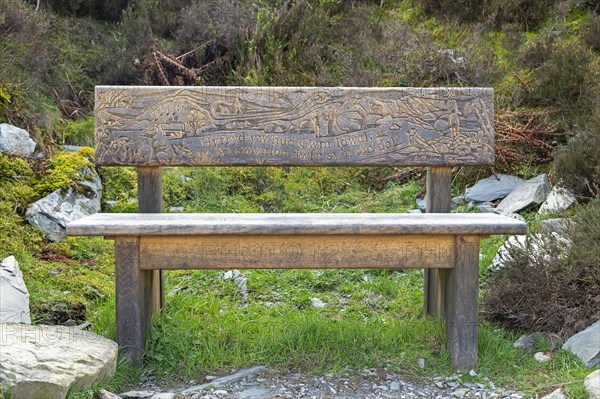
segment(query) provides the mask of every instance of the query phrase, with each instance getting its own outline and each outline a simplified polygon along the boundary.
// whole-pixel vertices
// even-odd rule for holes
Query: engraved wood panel
[[[313,165],[491,165],[493,161],[493,90],[488,88],[349,88],[277,87],[123,87],[97,86],[95,108],[96,122],[96,163],[100,165],[126,165],[149,166],[174,165]]]
[[[332,268],[410,268],[429,267],[449,268],[454,266],[455,249],[454,236],[364,236],[344,235],[334,236],[263,235],[259,236],[167,236],[141,237],[140,264],[143,269],[251,269]]]

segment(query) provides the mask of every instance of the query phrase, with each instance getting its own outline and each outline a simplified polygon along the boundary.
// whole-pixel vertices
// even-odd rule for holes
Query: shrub
[[[565,242],[550,235],[543,235],[538,241],[541,251],[512,250],[513,259],[506,264],[506,269],[495,273],[490,276],[484,289],[483,312],[487,320],[513,329],[543,331],[569,335],[590,325],[600,317],[600,313],[597,302],[600,297],[600,262],[600,217],[600,198],[595,198],[577,214],[566,235],[572,242],[570,249],[566,248]]]
[[[580,35],[583,42],[596,51],[600,52],[600,15],[590,14],[587,20],[583,25],[580,32]]]
[[[579,198],[588,200],[591,198],[600,196],[600,154],[598,150],[600,147],[600,132],[596,128],[590,127],[590,129],[580,133],[575,137],[563,148],[558,152],[555,162],[555,166],[557,177],[561,180],[563,185]]]

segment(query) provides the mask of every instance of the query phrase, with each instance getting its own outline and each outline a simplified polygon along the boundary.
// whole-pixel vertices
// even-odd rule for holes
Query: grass
[[[248,280],[248,300],[244,299],[234,281],[224,279],[219,271],[172,271],[167,273],[167,307],[154,321],[148,342],[144,368],[139,371],[121,360],[116,378],[98,385],[95,389],[106,388],[119,391],[152,374],[165,385],[180,385],[208,374],[219,374],[259,364],[267,365],[276,373],[292,369],[311,374],[338,373],[366,368],[387,367],[415,380],[454,373],[445,345],[444,328],[438,320],[422,317],[423,299],[423,279],[421,270],[243,270]],[[487,376],[498,386],[522,391],[531,396],[556,386],[565,386],[572,398],[584,398],[581,382],[588,372],[572,355],[562,351],[557,352],[550,363],[541,364],[514,348],[513,343],[519,335],[482,322],[479,329],[480,351],[478,377],[465,377],[484,384]],[[99,238],[71,238],[56,247],[74,261],[68,274],[72,292],[85,292],[87,286],[77,283],[81,279],[105,294],[96,298],[80,297],[87,307],[87,317],[96,332],[110,338],[115,336],[114,300],[112,274],[112,244]],[[393,211],[406,211],[412,204],[420,186],[414,182],[404,186],[391,183],[381,192],[369,192],[359,183],[351,182],[342,190],[305,190],[304,199],[315,209],[324,210],[363,211],[354,205],[359,202],[367,209],[385,209],[393,202]],[[326,179],[314,169],[308,173],[270,168],[266,170],[252,169],[232,183],[248,189],[239,206],[254,208],[266,198],[281,199],[283,187],[299,187]],[[218,191],[225,180],[238,171],[233,168],[225,170],[167,170],[165,193],[178,192],[165,205],[179,204],[187,210],[224,211],[223,202],[203,191],[197,200],[190,201],[178,191],[209,184]],[[484,271],[502,242],[502,237],[493,237],[482,241],[480,270]],[[52,291],[64,293],[64,285],[32,289],[32,302],[37,303],[39,294],[48,297]],[[356,171],[347,170],[337,175],[336,184],[356,175]],[[71,394],[72,398],[82,399],[94,396],[93,389]],[[324,308],[313,308],[310,303],[310,298],[318,298],[328,305]],[[34,261],[36,273],[54,267],[43,262]],[[94,271],[86,270],[89,259],[94,259],[100,267]],[[423,370],[416,365],[419,358],[426,359],[427,367]],[[251,189],[258,185],[266,187],[264,191]],[[28,270],[29,261],[25,260],[23,269]],[[291,209],[298,210],[294,204],[287,204]],[[283,208],[283,200],[275,205]]]

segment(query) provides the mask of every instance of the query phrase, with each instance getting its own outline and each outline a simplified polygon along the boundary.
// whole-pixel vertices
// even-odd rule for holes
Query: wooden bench
[[[124,165],[138,167],[139,214],[96,214],[68,224],[68,235],[99,235],[115,241],[117,342],[128,357],[137,363],[141,362],[151,318],[164,304],[161,269],[291,268],[425,268],[425,314],[445,318],[448,349],[455,369],[464,370],[477,368],[477,318],[479,239],[492,234],[524,234],[527,224],[496,214],[450,214],[451,170],[458,165],[493,165],[493,90],[485,88],[471,89],[252,87],[96,87],[95,163],[100,166]],[[162,214],[161,166],[224,166],[228,165],[333,166],[427,166],[427,214]]]

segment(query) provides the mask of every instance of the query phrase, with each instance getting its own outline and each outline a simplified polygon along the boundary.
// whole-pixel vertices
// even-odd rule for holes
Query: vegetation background
[[[547,244],[550,256],[538,259],[517,256],[504,274],[488,275],[485,271],[503,238],[487,239],[482,248],[483,319],[480,331],[480,374],[532,395],[564,386],[574,398],[585,398],[581,382],[587,371],[570,354],[558,351],[550,362],[541,365],[511,346],[522,331],[546,331],[565,336],[598,319],[600,261],[600,3],[596,0],[253,0],[170,0],[0,0],[0,121],[26,128],[37,142],[40,156],[31,159],[0,154],[0,258],[15,254],[21,264],[30,292],[35,323],[91,322],[93,331],[114,338],[114,283],[112,243],[98,238],[74,238],[51,244],[21,218],[29,204],[55,190],[75,184],[80,166],[89,164],[89,148],[73,153],[62,151],[62,145],[93,145],[93,92],[95,84],[369,86],[490,86],[495,88],[497,163],[493,169],[456,169],[453,190],[457,196],[477,179],[495,172],[509,172],[527,178],[544,171],[578,196],[578,206],[566,214],[578,221],[568,233],[573,245],[567,257],[557,255],[560,248]],[[169,272],[167,308],[154,323],[143,371],[132,369],[122,361],[116,378],[100,386],[118,390],[151,374],[170,384],[258,363],[271,365],[274,370],[298,369],[310,373],[337,372],[364,367],[388,367],[415,378],[452,373],[440,324],[422,317],[422,272],[418,271],[248,271],[249,298],[243,298],[232,280],[224,280],[218,272]],[[165,205],[193,212],[403,212],[414,207],[415,197],[423,193],[423,170],[416,168],[217,168],[185,170],[174,168],[165,171]],[[133,212],[137,210],[135,170],[124,168],[102,168],[105,212]],[[535,233],[539,228],[540,218],[533,210],[523,212]],[[312,296],[329,303],[323,310],[310,307]],[[417,358],[427,358],[426,370],[416,367]],[[93,397],[92,390],[71,394],[75,397]],[[548,349],[548,343],[539,342],[540,350]]]

